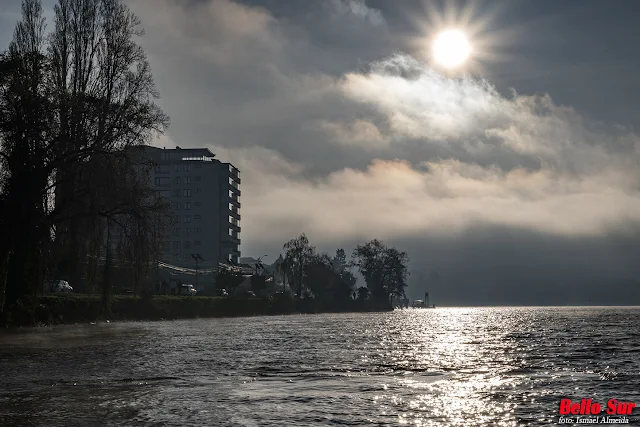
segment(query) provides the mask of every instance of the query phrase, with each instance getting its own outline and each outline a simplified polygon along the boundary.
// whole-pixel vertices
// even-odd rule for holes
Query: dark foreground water
[[[640,308],[439,308],[435,310],[410,310],[371,314],[335,314],[65,326],[0,332],[0,425],[85,426],[103,425],[204,426],[309,426],[344,425],[493,426],[557,424],[560,398],[590,398],[603,403],[612,398],[640,403]],[[640,414],[636,408],[630,420]]]

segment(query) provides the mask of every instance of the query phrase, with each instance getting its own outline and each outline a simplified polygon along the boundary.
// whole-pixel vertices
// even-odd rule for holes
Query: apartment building
[[[174,149],[164,149],[152,147],[145,147],[145,154],[156,164],[151,174],[152,183],[158,194],[168,199],[172,207],[174,218],[172,229],[163,246],[162,262],[182,267],[194,268],[195,264],[192,254],[200,254],[203,260],[198,265],[202,268],[216,268],[220,262],[238,262],[240,257],[240,181],[240,171],[229,163],[224,163],[216,159],[214,153],[207,149],[185,149],[178,147]]]

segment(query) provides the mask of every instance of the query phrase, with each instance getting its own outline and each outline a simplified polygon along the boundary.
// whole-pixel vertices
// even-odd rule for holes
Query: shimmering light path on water
[[[494,426],[557,424],[559,399],[589,397],[601,402],[614,398],[640,403],[640,308],[439,308],[435,310],[410,310],[370,314],[335,314],[65,326],[0,332],[0,425],[80,425],[311,426],[338,425]]]

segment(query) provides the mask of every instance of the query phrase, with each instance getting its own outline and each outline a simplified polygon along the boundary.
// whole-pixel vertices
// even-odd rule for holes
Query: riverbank
[[[54,295],[38,297],[34,302],[14,306],[9,309],[6,323],[8,327],[84,323],[104,320],[127,321],[162,320],[197,318],[236,317],[280,315],[306,313],[387,311],[391,308],[377,306],[370,301],[362,301],[350,300],[328,306],[312,299],[298,300],[290,298],[269,299],[265,298],[238,298],[198,296],[192,297],[168,296],[155,296],[149,299],[120,295],[113,297],[110,313],[104,312],[100,295],[69,294],[71,295]]]

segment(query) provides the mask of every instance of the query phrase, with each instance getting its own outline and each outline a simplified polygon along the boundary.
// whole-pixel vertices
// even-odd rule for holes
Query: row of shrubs
[[[127,295],[113,296],[110,312],[104,312],[100,295],[89,295],[75,294],[70,295],[42,296],[33,301],[18,304],[10,309],[6,321],[7,326],[21,326],[84,323],[102,320],[162,320],[217,317],[239,317],[263,315],[274,315],[304,313],[378,311],[389,310],[389,306],[376,304],[370,300],[345,300],[339,304],[333,303],[328,307],[320,301],[308,298],[300,300],[288,297],[272,298],[240,298],[197,296],[193,297],[167,296],[154,296],[150,299]]]

